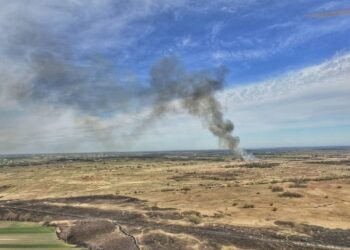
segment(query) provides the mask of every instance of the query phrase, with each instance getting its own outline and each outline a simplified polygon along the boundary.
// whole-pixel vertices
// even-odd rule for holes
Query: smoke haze
[[[239,138],[232,135],[234,128],[233,123],[229,120],[225,120],[223,115],[222,108],[219,102],[215,97],[215,92],[223,89],[225,76],[227,71],[223,66],[211,72],[207,71],[202,71],[190,73],[186,72],[179,59],[173,57],[169,57],[160,60],[154,65],[151,71],[151,86],[152,90],[155,94],[155,101],[153,111],[150,116],[150,120],[159,118],[165,113],[171,111],[170,105],[172,100],[178,100],[182,108],[191,115],[202,120],[204,124],[212,134],[219,138],[221,145],[230,149],[237,156],[240,154],[237,148],[239,142]]]

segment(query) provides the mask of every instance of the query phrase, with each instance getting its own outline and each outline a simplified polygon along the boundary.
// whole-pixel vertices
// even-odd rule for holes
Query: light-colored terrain
[[[63,198],[98,195],[110,195],[136,198],[137,202],[112,202],[108,200],[89,201],[76,199],[69,200],[69,206],[77,208],[92,209],[99,209],[103,211],[124,211],[147,214],[147,219],[155,222],[186,226],[221,225],[242,226],[256,228],[274,228],[282,235],[303,235],[302,230],[297,230],[295,225],[313,225],[331,229],[350,229],[350,150],[305,150],[301,151],[272,152],[266,151],[256,153],[260,161],[254,162],[246,162],[234,160],[228,154],[182,154],[146,155],[111,157],[98,157],[64,158],[57,156],[40,156],[18,160],[4,159],[0,174],[0,200],[46,200],[43,204],[53,206],[64,206],[68,204]],[[182,218],[172,219],[175,213],[163,215],[163,210],[181,214]]]

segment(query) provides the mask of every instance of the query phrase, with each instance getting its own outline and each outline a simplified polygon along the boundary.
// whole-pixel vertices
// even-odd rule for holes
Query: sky
[[[213,149],[222,147],[217,138],[210,131],[206,118],[196,116],[176,103],[176,98],[167,100],[173,108],[150,122],[149,118],[159,94],[154,91],[154,71],[164,58],[175,58],[181,66],[175,66],[190,77],[201,74],[209,75],[224,68],[223,86],[215,92],[215,96],[222,109],[223,117],[232,121],[234,125],[233,135],[240,138],[240,148],[247,148],[350,145],[350,2],[331,0],[219,0],[215,1],[203,0],[61,0],[1,0],[0,17],[0,154],[17,153],[36,153]]]

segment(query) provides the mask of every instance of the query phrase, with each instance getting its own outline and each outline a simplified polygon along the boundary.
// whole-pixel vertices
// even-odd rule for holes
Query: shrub
[[[296,226],[295,223],[288,221],[280,221],[278,220],[273,223],[279,226],[294,228]]]
[[[289,185],[290,188],[305,188],[307,187],[306,183],[306,179],[295,179],[291,181],[295,182],[294,183]]]
[[[195,214],[192,214],[187,217],[188,221],[189,221],[195,224],[200,224],[202,220],[202,218]]]
[[[191,215],[195,215],[199,217],[201,217],[201,213],[197,211],[193,210],[190,210],[182,212],[182,215],[186,216]]]
[[[275,186],[271,188],[271,191],[274,192],[282,192],[284,190],[283,187],[277,186]]]
[[[302,195],[298,193],[292,192],[287,192],[289,191],[285,192],[279,195],[281,197],[295,198],[299,198],[303,196]]]
[[[251,162],[253,163],[249,163],[241,165],[241,167],[252,168],[270,168],[281,165],[279,163],[275,163],[261,162]]]
[[[47,215],[43,218],[42,225],[47,226],[49,225],[52,220],[52,217]]]
[[[180,190],[186,192],[191,190],[191,188],[187,187],[185,187]]]
[[[291,184],[290,183],[289,188],[305,188],[308,186],[304,183],[303,183],[296,182],[296,183]]]
[[[217,213],[216,213],[212,216],[215,218],[223,218],[224,216],[225,215],[221,212]]]
[[[245,204],[241,207],[244,208],[253,208],[256,207],[252,204]]]
[[[165,188],[160,190],[162,191],[160,192],[171,192],[176,190],[172,188]]]

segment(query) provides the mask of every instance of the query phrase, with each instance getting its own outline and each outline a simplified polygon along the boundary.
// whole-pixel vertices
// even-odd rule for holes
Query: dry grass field
[[[45,219],[58,226],[61,238],[78,245],[106,249],[232,249],[238,248],[261,249],[279,249],[283,248],[296,249],[350,249],[350,149],[334,149],[276,150],[255,151],[258,161],[248,162],[235,160],[225,152],[174,152],[154,154],[51,155],[12,157],[5,156],[1,159],[0,184],[0,220],[24,220],[41,221]],[[75,232],[73,228],[86,228],[84,232]]]

